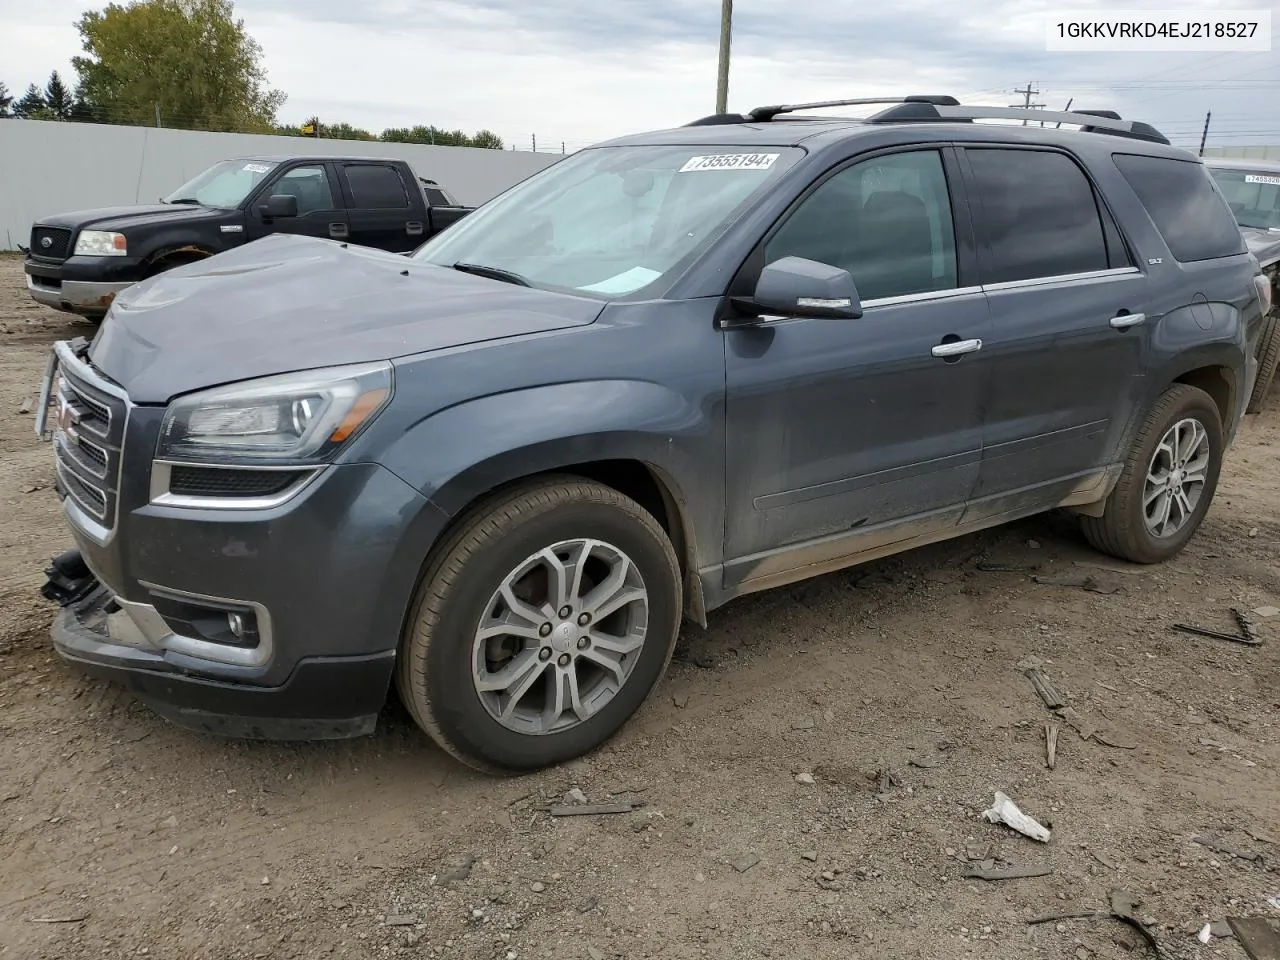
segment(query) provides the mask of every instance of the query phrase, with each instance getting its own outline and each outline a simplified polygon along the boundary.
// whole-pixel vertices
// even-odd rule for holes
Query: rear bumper
[[[82,601],[60,610],[51,630],[55,650],[65,660],[89,674],[122,685],[161,716],[183,727],[208,734],[251,739],[338,739],[371,734],[387,694],[395,661],[394,651],[367,655],[302,658],[282,683],[272,686],[220,681],[187,673],[181,659],[149,645],[145,635],[147,609],[157,619],[154,609],[141,604],[118,605],[106,587],[100,587]]]

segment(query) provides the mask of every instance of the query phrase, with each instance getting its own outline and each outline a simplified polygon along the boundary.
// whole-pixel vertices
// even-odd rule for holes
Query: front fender
[[[719,550],[720,536],[716,531],[723,508],[723,475],[708,465],[721,461],[706,454],[713,446],[713,425],[707,414],[690,399],[669,388],[645,381],[615,379],[567,382],[506,391],[462,402],[422,418],[380,453],[379,460],[452,518],[485,493],[523,477],[602,460],[633,460],[652,466],[690,525],[695,543]],[[698,556],[698,566],[718,561]]]

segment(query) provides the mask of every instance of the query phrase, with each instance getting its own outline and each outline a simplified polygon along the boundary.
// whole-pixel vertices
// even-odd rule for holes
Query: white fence
[[[217,160],[256,155],[326,155],[390,157],[408,161],[418,174],[438,181],[465,205],[479,205],[519,181],[561,159],[559,155],[438,146],[216,133],[123,126],[0,119],[0,251],[27,244],[32,222],[58,212],[157,201]]]
[[[1242,147],[1210,147],[1205,149],[1204,153],[1205,157],[1227,157],[1241,159],[1254,159],[1280,161],[1280,146],[1246,146]]]

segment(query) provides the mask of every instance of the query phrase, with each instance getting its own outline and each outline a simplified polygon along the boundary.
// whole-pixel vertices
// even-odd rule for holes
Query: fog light
[[[233,637],[240,641],[244,640],[246,631],[243,615],[237,612],[229,612],[227,615],[228,628]]]

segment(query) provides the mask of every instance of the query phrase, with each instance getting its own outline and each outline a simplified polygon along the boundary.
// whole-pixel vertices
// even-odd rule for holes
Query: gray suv
[[[622,725],[660,681],[683,617],[699,623],[729,599],[1059,507],[1082,513],[1085,537],[1103,551],[1141,564],[1177,554],[1205,516],[1255,374],[1254,345],[1271,293],[1206,168],[1148,126],[1102,115],[964,107],[949,97],[907,97],[862,120],[825,118],[780,105],[584,149],[525,181],[405,257],[320,239],[278,235],[156,277],[121,295],[93,340],[58,343],[46,385],[60,493],[77,549],[55,560],[45,594],[65,604],[52,629],[57,652],[89,672],[121,682],[167,718],[202,731],[248,737],[330,738],[370,733],[392,685],[421,727],[458,759],[484,770],[525,770],[563,761],[597,746]],[[973,122],[1027,117],[1080,130]]]

